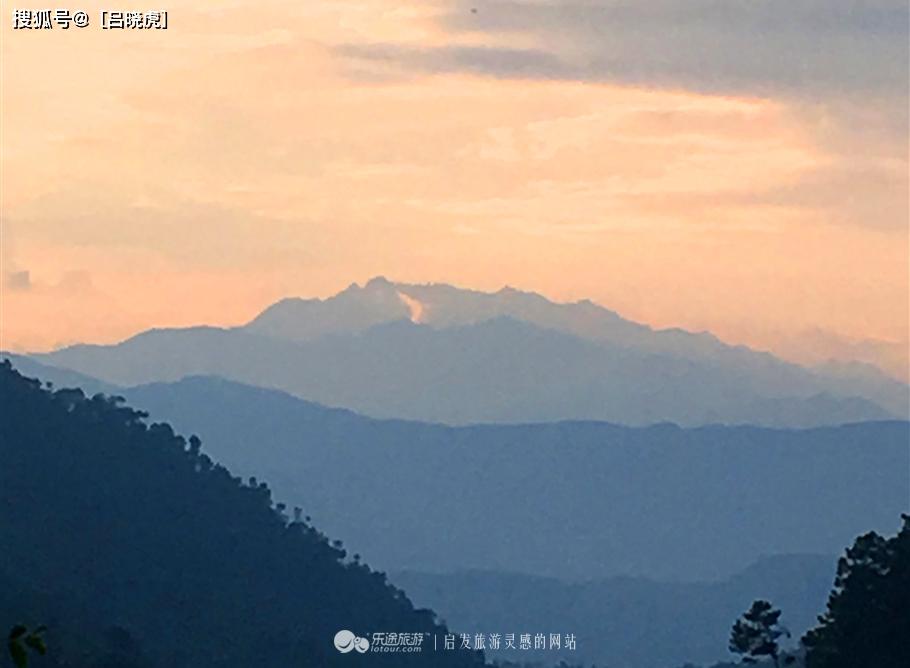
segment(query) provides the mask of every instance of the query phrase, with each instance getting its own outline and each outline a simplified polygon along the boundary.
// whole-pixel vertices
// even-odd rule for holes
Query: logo
[[[337,650],[341,653],[347,653],[355,650],[360,653],[365,653],[369,650],[370,644],[366,638],[355,636],[355,634],[347,630],[340,630],[334,637],[334,644]]]

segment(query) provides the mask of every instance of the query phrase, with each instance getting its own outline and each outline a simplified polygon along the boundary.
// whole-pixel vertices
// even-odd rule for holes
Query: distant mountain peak
[[[389,287],[393,287],[394,283],[390,281],[384,276],[379,275],[372,278],[365,284],[365,288],[375,288],[380,287],[384,288]]]
[[[320,301],[329,301],[347,296],[366,293],[387,292],[395,289],[395,284],[384,276],[376,276],[371,278],[362,285],[357,282],[352,282],[348,287],[332,296]]]
[[[676,327],[657,330],[647,325],[630,320],[590,299],[565,302],[554,301],[536,292],[523,290],[508,284],[491,293],[440,283],[408,283],[394,281],[383,275],[376,275],[362,285],[354,282],[346,289],[326,299],[284,299],[270,306],[245,327],[249,331],[276,339],[299,343],[331,335],[361,333],[377,325],[404,320],[438,329],[476,324],[504,316],[545,329],[554,330],[600,344],[615,345],[644,352],[683,357],[692,360],[738,359],[747,365],[746,358],[773,364],[779,361],[771,355],[760,353],[742,346],[728,345],[710,332],[694,332]]]

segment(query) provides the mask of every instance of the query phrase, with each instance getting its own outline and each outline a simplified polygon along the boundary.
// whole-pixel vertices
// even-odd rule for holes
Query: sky
[[[712,331],[726,340],[770,349],[814,331],[837,340],[876,340],[907,348],[910,300],[910,238],[908,234],[908,9],[905,0],[412,0],[286,0],[120,1],[118,10],[168,10],[167,31],[109,31],[97,25],[106,3],[81,1],[93,24],[80,30],[13,30],[12,10],[46,7],[46,2],[2,2],[2,157],[2,294],[0,347],[37,352],[76,342],[114,342],[151,327],[242,324],[279,297],[328,295],[378,274],[405,282],[442,282],[491,291],[508,284],[562,301],[589,298],[643,323]]]

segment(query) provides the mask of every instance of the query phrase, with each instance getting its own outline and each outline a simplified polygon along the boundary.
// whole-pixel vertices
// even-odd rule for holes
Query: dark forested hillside
[[[201,453],[199,439],[184,440],[163,423],[146,427],[141,414],[115,400],[68,390],[52,392],[19,375],[6,361],[0,368],[0,593],[0,623],[47,623],[50,657],[35,664],[102,667],[235,668],[251,666],[302,667],[369,665],[472,666],[483,662],[479,655],[463,652],[413,654],[406,655],[340,655],[333,646],[333,636],[342,628],[363,634],[375,631],[446,633],[429,610],[415,610],[404,595],[305,521],[289,519],[281,506],[274,506],[267,485],[252,479],[244,483]]]

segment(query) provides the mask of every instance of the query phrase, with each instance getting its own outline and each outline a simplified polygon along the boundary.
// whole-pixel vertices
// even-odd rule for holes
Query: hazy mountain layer
[[[515,571],[572,579],[588,579],[627,574],[687,580],[722,577],[765,554],[806,553],[835,554],[857,534],[871,528],[892,530],[906,504],[910,475],[910,424],[891,422],[805,430],[712,427],[686,430],[670,425],[636,429],[601,423],[566,422],[540,425],[451,427],[400,421],[379,421],[305,402],[288,395],[211,378],[191,378],[175,384],[158,384],[124,390],[130,401],[188,433],[199,433],[211,454],[237,472],[267,478],[281,499],[302,506],[320,525],[383,568],[447,572],[471,568]]]
[[[216,375],[258,386],[281,389],[310,400],[351,409],[375,417],[412,419],[457,424],[601,419],[634,426],[669,421],[688,426],[714,423],[801,427],[908,416],[908,387],[869,368],[838,367],[815,372],[742,347],[728,347],[709,334],[693,334],[677,330],[655,331],[588,302],[556,305],[537,295],[507,289],[491,295],[441,286],[396,285],[377,278],[362,288],[355,285],[329,300],[286,300],[275,305],[245,327],[228,330],[204,327],[177,330],[152,330],[114,346],[76,346],[35,358],[120,385],[176,380],[192,374]]]

